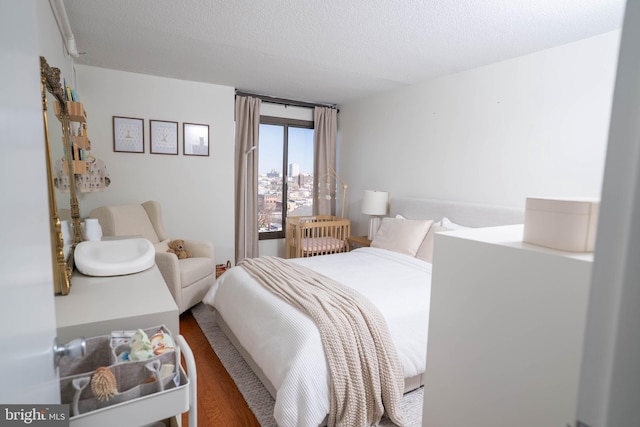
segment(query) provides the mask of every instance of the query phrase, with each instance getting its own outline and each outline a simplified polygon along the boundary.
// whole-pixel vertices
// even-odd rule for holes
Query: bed
[[[216,320],[275,399],[274,417],[280,427],[297,426],[318,426],[326,423],[329,410],[329,380],[327,364],[318,328],[311,318],[278,297],[262,286],[242,267],[234,267],[221,276],[202,301],[215,309]],[[426,230],[417,246],[414,241],[397,248],[395,241],[375,238],[371,248],[360,248],[350,252],[306,258],[296,258],[289,261],[313,270],[361,293],[378,308],[385,320],[402,368],[405,393],[423,385],[422,375],[425,371],[431,275],[430,251],[425,259],[416,256],[430,235]],[[446,217],[449,230],[465,225],[473,227],[522,223],[523,212],[516,209],[434,200],[402,198],[392,199],[390,225],[398,216],[404,228],[411,221],[423,224],[429,220],[438,221],[426,227],[434,231],[445,231],[440,221]],[[407,253],[403,253],[407,245],[412,246]],[[384,220],[379,234],[383,234]],[[395,233],[387,233],[388,239]]]

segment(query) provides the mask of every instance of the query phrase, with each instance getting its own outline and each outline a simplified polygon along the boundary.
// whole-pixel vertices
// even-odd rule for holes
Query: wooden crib
[[[331,254],[349,251],[349,244],[347,239],[350,235],[350,220],[341,217],[322,215],[310,216],[288,217],[285,233],[286,245],[286,258],[311,257],[311,256]]]

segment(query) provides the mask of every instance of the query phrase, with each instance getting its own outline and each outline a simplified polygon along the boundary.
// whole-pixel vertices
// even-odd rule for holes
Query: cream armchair
[[[215,267],[214,248],[212,242],[206,241],[184,240],[186,249],[192,253],[193,257],[179,260],[177,256],[167,252],[169,239],[163,224],[161,206],[157,201],[148,201],[140,204],[105,206],[94,209],[90,212],[89,217],[98,219],[103,231],[103,236],[141,236],[149,240],[154,244],[156,251],[155,261],[181,313],[185,311],[202,300],[203,296],[215,281]]]

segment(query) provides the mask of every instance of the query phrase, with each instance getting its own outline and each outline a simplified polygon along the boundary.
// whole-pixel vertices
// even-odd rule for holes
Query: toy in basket
[[[286,258],[290,258],[307,257],[337,253],[349,251],[349,244],[347,240],[350,235],[350,219],[327,215],[315,215],[317,216],[297,217],[288,217],[287,222],[285,235],[286,243]]]

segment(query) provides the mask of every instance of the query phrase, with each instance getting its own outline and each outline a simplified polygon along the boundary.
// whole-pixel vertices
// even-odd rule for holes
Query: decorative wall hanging
[[[155,120],[150,120],[150,153],[155,154],[161,154],[178,155],[178,122]]]
[[[117,152],[144,153],[144,132],[143,119],[124,117],[119,117],[113,116],[113,131],[114,151]]]
[[[209,156],[209,125],[187,123],[183,123],[183,155],[205,156]]]

